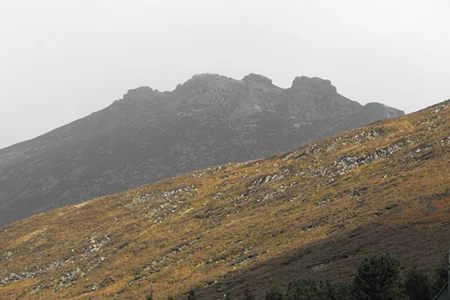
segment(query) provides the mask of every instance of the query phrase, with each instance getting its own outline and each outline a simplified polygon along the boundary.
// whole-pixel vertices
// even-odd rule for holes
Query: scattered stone
[[[251,183],[253,184],[251,185],[261,185],[265,184],[269,182],[276,181],[283,179],[285,177],[284,175],[270,174],[268,175],[264,175],[259,177]]]
[[[387,158],[406,147],[406,144],[403,142],[397,142],[387,147],[377,150],[373,154],[363,157],[349,156],[345,156],[332,163],[332,166],[336,168],[337,170],[348,171],[352,170],[362,165],[374,162],[380,159]]]
[[[60,277],[58,285],[55,287],[53,289],[54,292],[58,291],[58,290],[66,288],[72,284],[74,284],[77,277],[81,272],[81,269],[77,267],[77,268],[67,273]]]
[[[448,144],[446,145],[450,144],[450,136],[449,136],[445,138],[441,140],[440,139],[440,144],[443,145]]]
[[[41,286],[39,284],[38,286],[31,290],[30,293],[31,294],[35,294],[41,290]]]
[[[183,244],[176,247],[170,250],[157,261],[152,261],[151,265],[145,266],[143,270],[147,272],[151,271],[156,272],[162,265],[168,259],[173,256],[185,250],[196,243],[200,240],[200,237]]]
[[[329,265],[333,263],[331,262],[324,264],[320,264],[316,265],[311,268],[311,271],[316,272],[317,272],[323,269]]]
[[[109,236],[108,235],[104,235],[106,236],[101,237],[99,241],[97,243],[95,237],[91,237],[89,243],[91,244],[83,249],[81,255],[85,257],[86,256],[93,253],[97,252],[106,244],[111,240]]]
[[[12,251],[8,251],[2,254],[3,258],[3,259],[7,261],[10,260],[13,254],[13,253]]]

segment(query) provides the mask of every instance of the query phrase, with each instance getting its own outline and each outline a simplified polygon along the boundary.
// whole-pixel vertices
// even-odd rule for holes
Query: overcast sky
[[[238,79],[251,72],[266,75],[278,86],[289,87],[296,75],[315,76],[331,80],[341,94],[363,104],[376,101],[411,112],[450,98],[450,0],[396,0],[382,1],[346,0],[278,0],[274,1],[256,0],[148,0],[144,1],[122,0],[64,0],[15,1],[0,0],[0,148],[31,138],[103,108],[122,96],[127,90],[140,86],[148,86],[160,90],[171,90],[197,73],[217,73]]]

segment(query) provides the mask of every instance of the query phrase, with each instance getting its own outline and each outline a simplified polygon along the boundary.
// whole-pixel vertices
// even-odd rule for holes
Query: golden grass
[[[142,299],[151,286],[157,299],[166,299],[170,295],[181,295],[194,286],[200,289],[200,299],[210,299],[223,296],[223,290],[230,290],[236,296],[240,294],[244,283],[270,285],[274,279],[285,279],[313,275],[319,278],[348,280],[362,255],[385,249],[392,252],[406,262],[418,260],[418,264],[433,265],[440,257],[431,255],[440,251],[450,240],[448,231],[450,208],[450,141],[440,142],[450,136],[450,106],[447,102],[405,117],[376,123],[266,159],[208,168],[132,190],[34,216],[11,225],[0,231],[0,281],[12,273],[36,272],[35,278],[5,282],[0,288],[0,299],[69,299],[105,299],[113,297],[120,299]],[[394,145],[400,145],[387,156],[346,170],[336,167],[343,157],[367,158]],[[78,272],[69,280],[60,279],[78,268]]]

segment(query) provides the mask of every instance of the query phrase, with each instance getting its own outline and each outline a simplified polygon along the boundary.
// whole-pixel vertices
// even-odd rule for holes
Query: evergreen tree
[[[398,281],[399,277],[399,262],[387,254],[380,254],[367,258],[366,257],[360,265],[356,276],[353,283],[354,297],[360,300],[395,300],[399,299],[399,285]]]
[[[188,300],[196,300],[196,293],[195,289],[191,289],[189,292],[187,299]]]
[[[419,270],[415,267],[409,270],[406,277],[405,286],[405,290],[410,300],[433,300],[433,293],[432,282],[425,272]]]
[[[243,300],[254,300],[256,299],[254,295],[252,290],[250,289],[249,285],[247,285],[244,291],[244,296]]]
[[[333,295],[333,289],[331,285],[327,282],[317,281],[308,279],[306,280],[301,280],[294,282],[290,283],[288,289],[285,294],[284,297],[285,300],[334,300]]]
[[[348,285],[344,284],[338,284],[333,286],[332,297],[333,300],[352,300],[354,299],[352,296],[353,292],[352,291],[352,287]]]
[[[279,286],[274,286],[270,291],[266,292],[265,299],[266,300],[283,300],[283,294],[278,287]]]
[[[448,274],[449,258],[447,253],[446,253],[438,266],[435,271],[437,279],[436,277],[435,291],[436,293],[442,289],[448,281]]]

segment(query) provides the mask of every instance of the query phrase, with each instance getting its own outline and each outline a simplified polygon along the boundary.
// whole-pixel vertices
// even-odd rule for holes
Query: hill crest
[[[401,111],[381,105],[362,105],[339,94],[329,81],[316,78],[297,77],[292,88],[282,89],[271,84],[271,80],[261,75],[251,74],[239,80],[212,74],[202,74],[194,76],[171,92],[160,92],[148,87],[141,87],[127,92],[121,100],[116,101],[106,108],[48,133],[35,139],[0,150],[0,227],[30,215],[65,205],[78,203],[96,197],[118,192],[193,170],[230,162],[236,162],[265,157],[381,119],[403,115]]]
[[[450,160],[450,100],[416,113],[391,120],[382,121],[328,138],[269,158],[206,168],[135,189],[37,215],[13,224],[0,231],[0,278],[3,278],[0,296],[31,298],[35,295],[58,298],[130,298],[142,297],[151,285],[157,299],[166,299],[170,295],[182,295],[192,287],[199,288],[199,299],[214,299],[222,296],[228,290],[235,298],[241,295],[245,283],[257,286],[259,295],[264,293],[261,282],[270,287],[273,278],[313,277],[347,281],[363,255],[383,250],[391,252],[403,261],[432,265],[436,263],[436,257],[450,240],[448,232],[450,205],[449,166]]]

